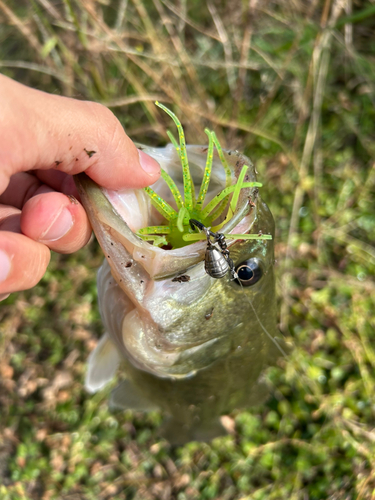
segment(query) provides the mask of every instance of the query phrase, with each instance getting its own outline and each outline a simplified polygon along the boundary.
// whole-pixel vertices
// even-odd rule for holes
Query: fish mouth
[[[81,199],[109,266],[107,280],[114,278],[116,284],[124,293],[123,313],[119,309],[114,316],[120,318],[112,329],[109,325],[114,321],[110,313],[100,312],[108,331],[112,330],[116,345],[134,366],[162,377],[184,377],[193,375],[196,371],[209,365],[229,349],[226,341],[219,332],[210,331],[208,335],[193,339],[167,339],[165,333],[169,327],[171,332],[174,325],[168,323],[173,314],[161,314],[163,301],[170,300],[176,288],[181,288],[180,283],[172,281],[180,276],[195,277],[185,288],[186,292],[173,305],[183,310],[183,302],[189,300],[189,288],[196,302],[219,283],[205,273],[203,264],[207,246],[206,240],[200,241],[175,249],[160,248],[145,241],[136,234],[140,228],[161,224],[160,214],[153,208],[145,191],[141,189],[109,190],[101,187],[84,174],[78,174],[75,178]],[[221,229],[222,233],[249,234],[257,224],[259,216],[257,208],[259,199],[256,187],[241,189],[237,205],[232,217]],[[177,186],[182,185],[182,176],[180,159],[173,146],[162,148],[142,148],[145,152],[153,157],[172,178]],[[207,148],[200,146],[187,146],[190,168],[193,181],[198,185],[201,181],[205,166]],[[248,164],[247,181],[256,182],[255,169],[249,159],[236,152],[224,152],[232,173],[233,184],[235,184],[243,166]],[[225,176],[220,159],[215,152],[210,187],[206,200],[210,200],[225,188]],[[151,188],[173,206],[173,200],[168,198],[168,191],[163,180],[158,180]],[[112,299],[105,297],[106,291],[98,279],[99,303],[107,300],[116,305],[116,290]],[[240,242],[228,239],[227,243],[234,255]],[[158,295],[159,305],[154,300]]]
[[[166,302],[170,301],[181,286],[177,283],[170,280],[162,281],[152,281],[146,291],[144,301],[137,303],[119,289],[119,285],[113,278],[111,269],[106,260],[98,271],[99,310],[106,330],[119,353],[133,365],[143,371],[162,377],[185,378],[193,375],[198,370],[210,364],[228,348],[223,344],[221,335],[203,339],[197,338],[184,341],[181,337],[174,335],[174,322],[178,316],[178,310],[170,312]],[[197,281],[205,281],[194,290],[204,294],[210,287],[211,278],[203,273],[200,277],[200,270],[195,268],[191,286]],[[183,299],[180,305],[188,305],[193,301],[184,287]]]
[[[161,223],[160,216],[152,206],[148,196],[142,189],[126,189],[119,191],[109,190],[100,187],[85,174],[78,174],[75,178],[82,202],[88,214],[92,227],[116,278],[122,274],[124,267],[137,263],[150,279],[157,280],[177,276],[186,270],[204,260],[206,245],[204,241],[192,243],[181,248],[171,249],[159,248],[141,239],[136,233],[141,228]],[[243,188],[240,193],[240,198],[233,216],[220,230],[224,233],[244,234],[250,232],[256,216],[257,188]],[[172,145],[162,148],[150,148],[142,146],[144,151],[158,161],[162,168],[171,176],[178,186],[182,184],[182,176],[180,159]],[[190,168],[193,180],[198,185],[201,181],[205,164],[207,147],[197,146],[187,146]],[[247,174],[249,182],[256,182],[255,169],[250,160],[237,152],[224,152],[233,174],[234,185],[244,164],[249,166]],[[210,200],[225,187],[225,178],[218,154],[214,154],[210,188],[206,200]],[[168,191],[163,180],[159,179],[152,187],[157,193],[173,205],[173,200],[168,200]],[[122,258],[117,253],[116,247],[120,246]],[[228,241],[228,246],[236,245],[236,241]]]

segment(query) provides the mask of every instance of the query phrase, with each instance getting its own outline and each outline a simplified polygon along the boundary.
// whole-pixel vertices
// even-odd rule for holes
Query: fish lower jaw
[[[122,338],[128,361],[137,368],[162,378],[169,378],[176,379],[189,378],[195,375],[198,371],[206,368],[216,360],[227,352],[227,347],[220,337],[208,340],[198,345],[183,347],[170,344],[166,347],[164,340],[160,339],[156,325],[149,325],[146,321],[142,320],[140,313],[137,309],[132,309],[125,317],[123,321],[122,334]]]

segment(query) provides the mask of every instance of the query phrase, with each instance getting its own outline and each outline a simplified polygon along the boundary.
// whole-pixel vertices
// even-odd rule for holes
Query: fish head
[[[277,335],[276,326],[275,286],[273,273],[274,257],[274,240],[252,240],[238,239],[225,241],[239,278],[234,280],[230,272],[220,279],[215,279],[206,273],[204,263],[208,241],[199,241],[174,249],[156,247],[135,234],[141,228],[162,223],[160,215],[151,204],[149,196],[141,189],[108,190],[99,186],[83,173],[75,178],[81,198],[106,259],[98,275],[98,291],[100,312],[108,334],[124,358],[135,367],[160,377],[175,378],[188,378],[230,353],[243,349],[253,349],[252,342],[260,349],[267,349],[264,330],[273,337]],[[234,216],[221,228],[223,233],[244,234],[253,233],[274,234],[274,220],[256,187],[242,189]],[[142,148],[155,159],[176,183],[177,187],[182,186],[181,162],[174,147],[170,145],[164,148]],[[198,190],[204,171],[207,148],[200,146],[188,146],[187,150],[192,178]],[[255,169],[250,160],[238,152],[224,152],[235,183],[244,164],[249,165],[246,181],[256,181]],[[207,200],[213,199],[225,186],[225,175],[219,158],[215,152]],[[151,188],[172,205],[173,201],[164,182],[161,178]]]

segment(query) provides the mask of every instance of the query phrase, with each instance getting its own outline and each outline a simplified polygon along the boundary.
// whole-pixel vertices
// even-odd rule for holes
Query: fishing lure
[[[213,246],[211,240],[208,244],[210,250],[207,254],[208,259],[212,261],[212,273],[224,272],[226,262],[229,266],[226,245],[223,238],[238,239],[272,239],[272,235],[246,234],[237,235],[231,234],[226,234],[216,241],[214,236],[233,216],[239,202],[241,189],[253,187],[263,187],[260,182],[245,182],[246,173],[249,167],[245,164],[242,168],[236,184],[232,184],[232,173],[215,132],[205,129],[209,142],[205,168],[199,192],[196,198],[194,185],[189,166],[184,132],[181,123],[174,113],[160,103],[154,103],[166,112],[172,119],[176,125],[179,137],[179,144],[169,131],[167,133],[179,156],[181,162],[183,174],[183,197],[178,189],[175,182],[165,170],[161,169],[161,176],[168,186],[172,194],[177,210],[176,210],[156,192],[150,187],[144,188],[156,210],[164,217],[166,223],[161,225],[142,228],[137,231],[137,235],[156,246],[173,248],[179,248],[204,238],[206,234],[202,228],[212,228],[211,234],[218,246]],[[214,145],[225,172],[225,188],[204,206],[211,176]],[[195,226],[201,229],[205,234],[195,232],[194,227],[189,221],[196,221]],[[227,208],[227,212],[223,222],[216,222]],[[221,249],[221,241],[224,245]],[[220,271],[221,266],[225,266]]]

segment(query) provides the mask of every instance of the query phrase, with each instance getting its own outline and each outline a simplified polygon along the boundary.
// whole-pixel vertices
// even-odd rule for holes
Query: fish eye
[[[245,261],[236,266],[235,270],[238,276],[236,283],[240,284],[240,283],[244,286],[251,286],[258,282],[262,278],[263,272],[259,259],[253,258]]]

